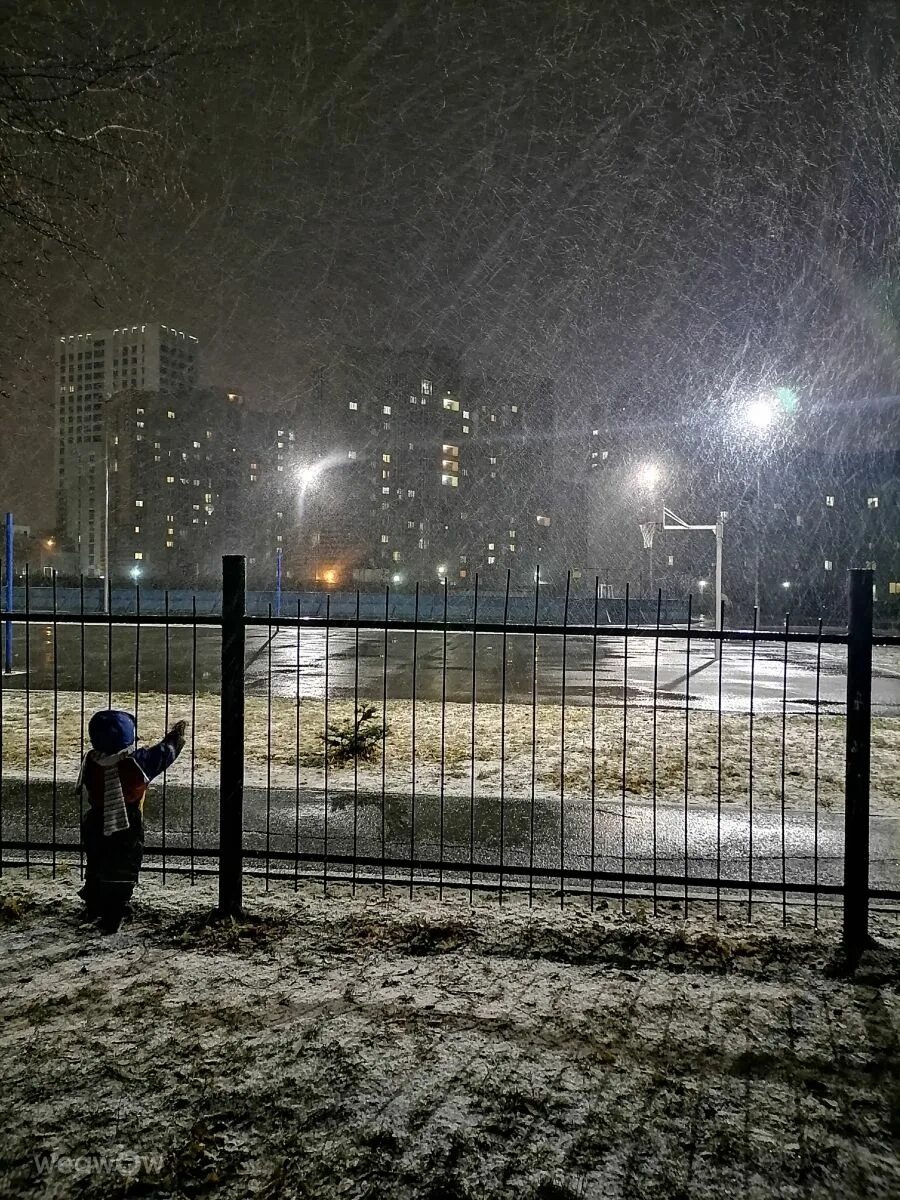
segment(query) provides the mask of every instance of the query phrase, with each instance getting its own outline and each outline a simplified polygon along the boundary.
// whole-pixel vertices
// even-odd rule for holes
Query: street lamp
[[[640,486],[648,490],[653,490],[660,481],[662,476],[662,471],[658,464],[652,462],[648,462],[640,465],[637,472],[637,481]]]
[[[130,574],[133,580],[137,581],[141,575],[141,568],[138,566],[133,566],[130,571]]]
[[[776,406],[763,397],[758,397],[747,404],[744,410],[744,420],[752,428],[762,433],[768,430],[775,421],[777,414]]]
[[[790,589],[791,585],[790,581],[786,581],[788,580],[782,582],[782,588],[785,589]]]
[[[297,480],[301,488],[301,493],[303,493],[311,486],[315,484],[325,469],[325,462],[319,462],[299,468],[296,474]]]

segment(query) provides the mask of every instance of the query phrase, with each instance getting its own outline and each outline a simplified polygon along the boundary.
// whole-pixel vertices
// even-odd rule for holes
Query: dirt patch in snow
[[[807,908],[791,909],[783,930],[780,911],[760,907],[754,924],[669,913],[654,919],[639,901],[626,912],[508,902],[383,898],[378,891],[250,890],[246,921],[214,921],[210,886],[142,884],[135,923],[106,939],[81,923],[73,880],[12,876],[0,881],[0,956],[5,964],[0,999],[0,1077],[7,1112],[0,1147],[0,1184],[5,1194],[45,1196],[299,1196],[472,1198],[829,1197],[900,1195],[900,939],[890,918],[876,930],[883,942],[850,977],[835,954],[838,930],[826,909],[821,930],[810,928]]]

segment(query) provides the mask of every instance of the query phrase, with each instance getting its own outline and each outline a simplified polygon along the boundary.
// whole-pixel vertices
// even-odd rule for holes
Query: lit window
[[[459,453],[459,449],[457,446],[448,444],[443,444],[442,449],[444,457],[449,457],[458,458]]]
[[[870,509],[877,509],[879,505],[878,496],[867,497],[867,507]]]
[[[510,543],[508,548],[510,552],[515,552],[516,547],[514,543]]]
[[[545,527],[549,526],[551,522],[550,517],[542,515],[538,515],[536,519],[537,524]]]
[[[140,531],[140,526],[135,524],[134,529],[134,533],[139,535]]]
[[[408,530],[411,530],[415,528],[415,522],[411,520],[408,520],[406,526]]]
[[[674,555],[667,555],[667,566],[674,566]]]
[[[390,463],[391,457],[389,453],[383,453],[382,458],[383,463]]]
[[[143,559],[143,553],[140,551],[134,551],[134,559],[139,561]]]
[[[835,501],[834,495],[826,495],[825,500],[826,506],[830,507],[834,507]]]
[[[394,562],[401,562],[401,553],[398,549],[392,552],[392,558]]]
[[[414,499],[416,494],[414,489],[407,489],[407,498]]]
[[[468,434],[469,432],[469,426],[467,425],[463,425],[462,428],[462,433],[464,434]]]
[[[166,547],[169,548],[173,548],[174,546],[174,541],[167,538],[166,543]]]
[[[422,379],[421,384],[421,392],[423,396],[431,395],[433,390],[432,381],[428,379]]]
[[[470,415],[469,411],[463,409],[462,414],[462,418],[465,420],[469,420],[470,416]]]
[[[175,412],[172,410],[168,410],[167,413],[167,418],[170,419],[175,419]]]
[[[135,502],[135,506],[141,509],[144,505],[144,501],[141,499],[136,499]]]
[[[831,571],[833,568],[833,561],[828,559],[824,560],[824,569],[827,571]]]
[[[490,455],[489,460],[490,465],[497,465],[497,457],[495,456],[491,456]]]
[[[493,543],[488,543],[488,550],[489,550],[493,551],[495,548],[495,544]]]
[[[212,493],[204,493],[204,501],[209,504],[212,500]],[[192,506],[195,508],[200,507],[197,505]]]
[[[389,485],[382,486],[382,495],[390,495],[390,490],[391,490]]]
[[[175,479],[174,476],[168,475],[166,479],[167,484],[174,484]]]
[[[460,407],[459,402],[448,395],[443,398],[443,409],[450,411],[459,411]]]
[[[391,415],[392,409],[390,405],[383,405],[383,415]]]
[[[512,539],[516,537],[516,533],[515,529],[509,529],[508,532],[508,536]]]
[[[496,416],[493,412],[490,419],[491,419],[492,424],[496,422]]]
[[[348,450],[348,459],[354,462],[357,458],[357,452],[354,450]]]
[[[492,565],[496,562],[495,556],[489,556],[488,555],[487,560],[488,565]]]
[[[458,480],[457,476],[448,474],[442,474],[442,485],[445,486],[458,487]]]
[[[387,544],[389,541],[389,535],[383,533],[381,536],[381,540],[382,544]]]
[[[195,440],[194,442],[193,440],[193,448],[198,449],[200,448],[200,442]]]
[[[466,569],[461,569],[459,572],[459,577],[462,579],[466,578],[468,573]]]
[[[896,595],[900,594],[900,582],[894,581],[889,583],[889,594]]]
[[[358,411],[358,403],[351,401],[348,405],[349,411]]]
[[[510,410],[514,413],[518,413],[518,406],[516,405],[512,405]]]
[[[143,421],[136,421],[136,427],[140,429],[146,428],[145,427],[145,422]]]
[[[251,482],[256,482],[258,478],[259,477],[255,474],[250,474],[249,478]]]

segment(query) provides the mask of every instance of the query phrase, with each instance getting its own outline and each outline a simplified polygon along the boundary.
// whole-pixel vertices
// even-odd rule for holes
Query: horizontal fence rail
[[[852,614],[848,632],[793,628],[788,615],[779,629],[718,629],[697,618],[691,597],[677,606],[624,599],[619,621],[604,620],[598,580],[590,612],[568,594],[548,609],[538,586],[528,605],[507,592],[484,607],[477,588],[462,602],[444,585],[436,612],[434,597],[357,594],[310,614],[301,598],[261,615],[248,605],[242,572],[227,564],[221,611],[174,611],[164,593],[161,612],[147,613],[137,588],[126,611],[97,611],[32,610],[32,588],[23,590],[22,609],[0,613],[12,633],[13,655],[0,681],[0,869],[80,866],[83,802],[72,786],[87,744],[87,722],[96,707],[123,707],[136,714],[140,739],[154,742],[179,718],[189,722],[183,757],[152,787],[146,806],[146,867],[163,873],[219,874],[221,907],[239,908],[242,877],[364,886],[492,891],[502,903],[507,895],[620,903],[740,905],[749,918],[758,903],[807,904],[817,920],[820,906],[851,897],[858,939],[870,897],[887,904],[898,898],[893,828],[898,724],[897,637],[872,635],[871,615]],[[870,762],[862,764],[874,817],[863,802],[859,758],[849,787],[849,746],[869,737]],[[867,688],[866,712],[848,725],[848,694],[855,704]],[[874,676],[861,680],[865,656],[875,653]]]

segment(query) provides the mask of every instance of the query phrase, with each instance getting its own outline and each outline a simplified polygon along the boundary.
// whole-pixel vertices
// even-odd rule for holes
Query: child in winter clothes
[[[144,797],[151,780],[165,771],[177,758],[185,743],[186,722],[180,721],[155,745],[135,749],[136,729],[134,716],[121,710],[100,710],[91,717],[88,728],[92,748],[83,761],[76,786],[82,791],[88,807],[82,823],[82,838],[86,859],[85,883],[79,894],[87,904],[89,921],[99,919],[104,931],[115,932],[126,914],[142,863],[143,845],[142,813]]]

